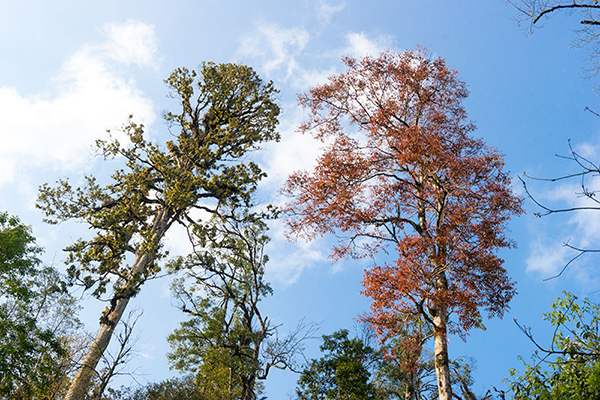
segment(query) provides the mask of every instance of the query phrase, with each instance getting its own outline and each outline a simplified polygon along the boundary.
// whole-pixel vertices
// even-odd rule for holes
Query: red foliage
[[[399,332],[393,328],[400,314],[417,313],[433,324],[432,317],[440,307],[458,317],[450,330],[461,335],[481,324],[480,308],[486,309],[488,316],[502,316],[515,292],[514,282],[510,280],[496,251],[514,245],[504,234],[509,217],[522,212],[520,199],[511,192],[509,175],[504,170],[503,155],[470,135],[476,129],[468,120],[461,101],[468,96],[466,85],[442,58],[430,58],[423,49],[400,54],[389,52],[359,60],[344,58],[348,71],[330,78],[329,82],[299,96],[299,103],[310,110],[310,117],[299,129],[319,139],[331,141],[319,158],[315,171],[293,173],[283,191],[292,198],[285,211],[291,232],[309,239],[328,233],[345,234],[344,238],[334,247],[333,258],[372,256],[393,244],[397,260],[376,266],[366,272],[364,280],[364,294],[373,299],[369,319],[382,335],[393,336]]]

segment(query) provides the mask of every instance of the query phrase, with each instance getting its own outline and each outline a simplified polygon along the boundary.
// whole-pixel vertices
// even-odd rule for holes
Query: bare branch
[[[542,348],[533,337],[531,333],[531,328],[528,328],[519,324],[516,319],[511,319],[517,326],[530,340],[540,351],[547,354],[547,356],[554,355],[578,355],[588,357],[596,357],[600,356],[600,353],[592,352],[583,352],[572,349],[568,350],[550,350]]]
[[[570,4],[566,5],[557,5],[546,9],[539,13],[537,17],[533,19],[533,24],[536,24],[543,16],[558,10],[565,9],[600,9],[600,5],[592,4]],[[581,22],[584,23],[584,21]]]

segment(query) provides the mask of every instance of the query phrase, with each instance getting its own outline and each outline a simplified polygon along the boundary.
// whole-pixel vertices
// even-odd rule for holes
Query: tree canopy
[[[440,399],[451,399],[450,371],[447,350],[447,331],[463,334],[474,327],[482,327],[481,307],[491,316],[502,316],[516,291],[497,251],[515,245],[504,234],[509,217],[522,212],[521,201],[511,190],[502,154],[471,135],[475,128],[468,120],[462,102],[468,95],[466,85],[442,58],[432,58],[422,49],[400,53],[385,52],[378,57],[345,58],[346,72],[330,77],[329,82],[314,88],[299,97],[299,102],[311,112],[301,130],[329,143],[311,172],[296,171],[288,180],[283,192],[292,197],[286,211],[290,232],[309,238],[334,232],[342,238],[334,248],[333,257],[368,257],[393,247],[396,261],[380,263],[365,273],[364,294],[373,299],[369,320],[383,336],[393,336],[404,323],[403,316],[422,318],[433,326],[436,368]],[[450,326],[449,314],[457,316]]]
[[[3,212],[0,215],[0,338],[0,397],[15,399],[52,399],[61,394],[65,388],[67,377],[72,365],[69,337],[73,330],[79,327],[76,317],[77,308],[71,296],[66,293],[66,288],[57,271],[50,267],[43,266],[39,257],[42,251],[31,232],[31,228],[23,224],[18,218]]]
[[[175,70],[166,81],[181,106],[180,113],[166,112],[165,119],[172,129],[178,129],[179,133],[164,146],[146,139],[143,126],[131,121],[123,128],[128,141],[122,143],[113,138],[97,141],[97,147],[104,157],[122,159],[126,166],[115,171],[108,184],[101,184],[95,176],[88,176],[83,187],[73,187],[68,180],[62,180],[54,187],[42,185],[37,205],[46,213],[47,221],[52,223],[72,219],[85,223],[95,235],[90,239],[81,239],[68,248],[69,275],[99,296],[109,293],[106,299],[109,303],[100,319],[100,328],[66,399],[82,399],[95,368],[131,298],[138,292],[145,281],[155,276],[166,254],[161,245],[165,234],[174,223],[182,224],[202,240],[211,234],[202,221],[193,216],[194,209],[216,215],[224,204],[230,207],[250,205],[252,194],[264,172],[245,156],[264,142],[280,138],[276,130],[279,108],[275,102],[276,91],[272,83],[264,83],[251,68],[239,65],[205,63],[198,72],[182,68]]]

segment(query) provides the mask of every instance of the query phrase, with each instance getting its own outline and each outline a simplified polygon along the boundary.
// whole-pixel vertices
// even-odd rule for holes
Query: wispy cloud
[[[270,259],[266,269],[266,277],[267,281],[280,285],[286,286],[295,283],[305,269],[310,268],[316,265],[331,262],[327,259],[328,249],[325,249],[325,240],[315,240],[308,242],[301,240],[294,243],[286,242],[284,232],[286,228],[283,222],[279,220],[270,224],[272,241],[269,244],[266,249]]]
[[[547,188],[535,187],[530,189],[536,200],[548,207],[554,209],[574,209],[565,213],[554,214],[543,218],[543,221],[536,220],[535,225],[531,224],[533,232],[529,246],[530,254],[527,260],[527,270],[544,278],[553,276],[560,272],[579,252],[570,248],[564,244],[583,249],[600,249],[600,243],[597,239],[600,235],[600,213],[594,210],[577,208],[599,206],[594,201],[581,194],[582,190],[581,182],[557,181]],[[583,286],[588,286],[596,272],[589,264],[592,257],[596,261],[594,254],[589,254],[569,265],[567,274],[572,277]],[[600,180],[596,177],[590,177],[585,184],[587,190],[596,191],[600,188]],[[587,144],[577,151],[588,158],[598,153],[593,146]],[[551,229],[543,229],[549,224],[553,224]],[[537,211],[544,212],[539,209],[532,206]]]
[[[287,28],[282,28],[276,24],[259,21],[257,24],[257,29],[251,34],[243,38],[240,46],[238,50],[238,54],[243,57],[258,58],[262,65],[262,69],[268,74],[282,74],[282,79],[287,79],[295,73],[299,68],[299,64],[295,57],[305,48],[309,40],[309,33],[305,29],[297,27]]]
[[[346,3],[342,1],[336,4],[330,4],[323,0],[319,0],[317,8],[317,18],[321,23],[326,25],[330,23],[333,16],[337,13],[341,11],[346,7]]]
[[[565,247],[562,241],[539,236],[530,243],[530,254],[526,261],[527,271],[538,274],[545,279],[556,275],[567,263],[572,255],[568,248]]]
[[[360,58],[368,55],[372,56],[376,56],[383,51],[392,49],[393,45],[393,36],[389,35],[383,35],[372,38],[363,32],[354,32],[346,34],[347,47],[343,51],[343,55],[349,55],[356,58]]]
[[[128,76],[122,66],[132,64],[144,67],[152,66],[156,58],[156,40],[152,27],[135,21],[129,21],[121,25],[110,25],[105,28],[106,39],[100,43],[83,45],[78,51],[65,61],[54,77],[55,91],[49,95],[23,96],[16,87],[0,86],[0,138],[3,144],[0,148],[1,169],[0,185],[15,182],[17,175],[34,168],[51,168],[64,171],[85,166],[90,156],[90,147],[95,139],[104,135],[106,130],[119,127],[132,113],[137,121],[149,124],[155,119],[152,102],[135,86],[135,82]]]
[[[127,65],[134,64],[140,67],[155,67],[156,65],[158,48],[157,39],[154,33],[154,26],[135,20],[129,20],[123,24],[109,24],[104,27],[107,39],[103,46],[107,55],[116,61]]]

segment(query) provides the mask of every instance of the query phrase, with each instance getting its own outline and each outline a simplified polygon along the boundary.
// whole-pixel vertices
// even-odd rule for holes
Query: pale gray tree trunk
[[[100,328],[81,365],[70,386],[67,394],[64,400],[83,400],[88,391],[92,378],[96,372],[95,370],[102,356],[106,350],[110,342],[116,326],[121,319],[130,300],[131,296],[117,298],[112,301],[111,308],[107,309],[100,320]],[[158,245],[172,222],[170,211],[163,209],[158,211],[155,217],[150,240],[157,245]],[[141,253],[137,252],[129,277],[143,276],[149,266],[154,260],[156,254]]]
[[[407,380],[407,384],[406,388],[404,392],[404,400],[416,400],[417,398],[417,378],[418,374],[414,372],[409,372],[408,375]]]
[[[447,344],[447,328],[448,314],[447,307],[443,304],[435,306],[435,315],[433,316],[434,328],[434,365],[438,388],[439,400],[452,400],[452,392],[448,351]],[[443,291],[447,290],[447,281],[444,272],[440,272],[436,284],[436,291]]]
[[[96,373],[95,369],[105,351],[109,344],[115,328],[122,316],[129,301],[129,298],[117,300],[116,308],[106,317],[106,322],[101,322],[101,326],[80,367],[71,384],[65,400],[82,400],[88,391],[91,380]]]

